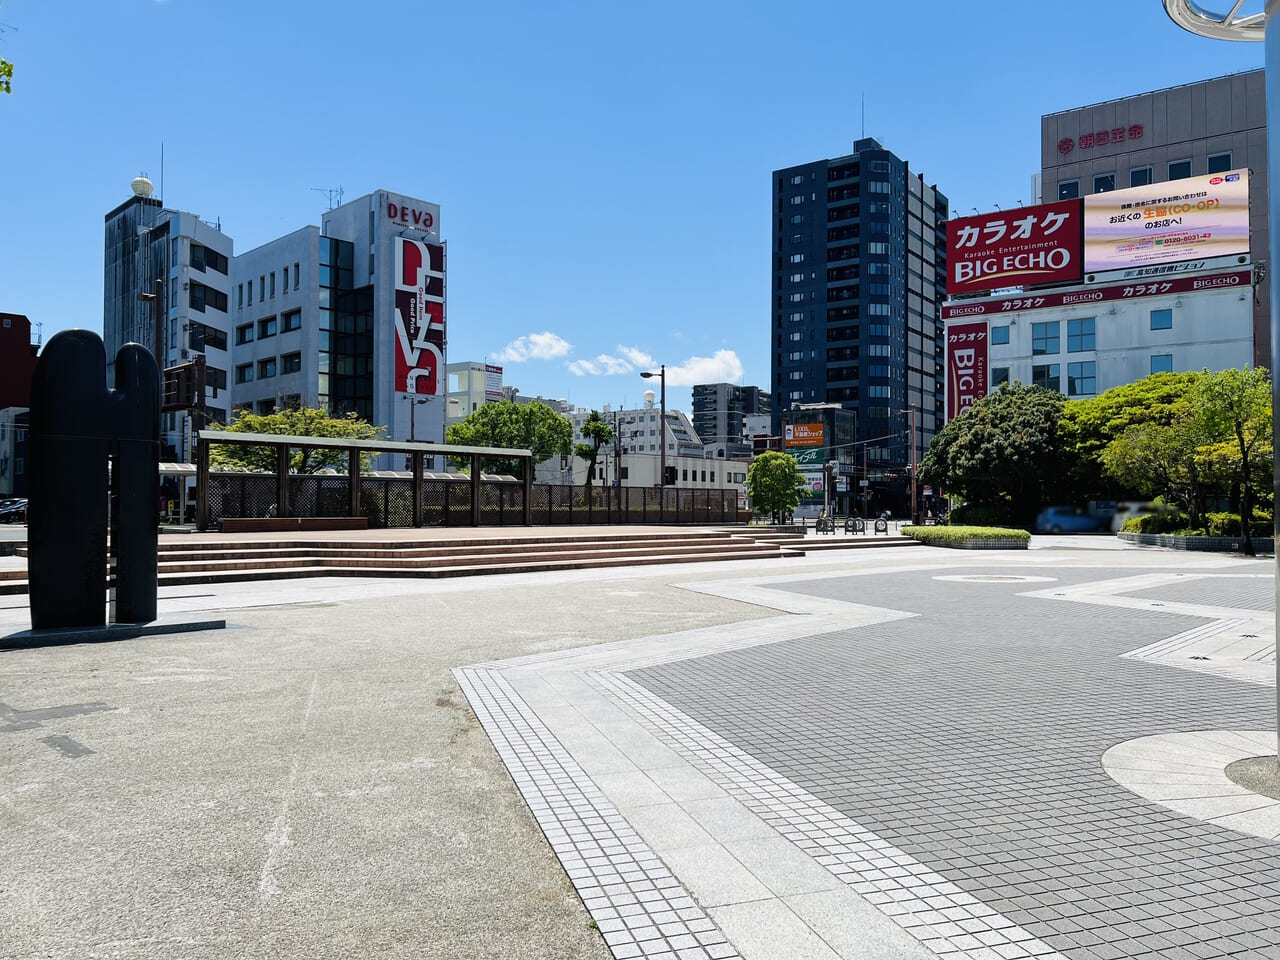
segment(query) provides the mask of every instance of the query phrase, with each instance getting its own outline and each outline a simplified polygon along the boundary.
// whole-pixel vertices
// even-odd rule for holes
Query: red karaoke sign
[[[1082,200],[1075,199],[952,220],[948,224],[947,293],[952,295],[984,292],[999,287],[1075,282],[1082,277]]]
[[[946,422],[965,412],[978,400],[987,395],[988,373],[988,325],[986,321],[949,324],[946,328]]]

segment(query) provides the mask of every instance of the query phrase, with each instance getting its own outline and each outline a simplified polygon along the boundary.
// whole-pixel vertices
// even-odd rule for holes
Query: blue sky
[[[239,252],[319,219],[328,199],[311,188],[342,187],[348,200],[381,187],[439,203],[449,251],[449,359],[502,361],[508,384],[584,406],[638,404],[648,384],[635,371],[665,361],[669,406],[688,408],[689,383],[723,379],[768,386],[771,170],[847,152],[864,128],[941,188],[959,213],[1029,200],[1043,113],[1262,66],[1262,45],[1211,42],[1186,34],[1167,20],[1159,0],[1025,0],[805,3],[485,4],[94,0],[1,0],[0,53],[16,64],[13,95],[0,98],[0,308],[26,314],[49,335],[75,325],[101,331],[103,214],[127,198],[130,178],[145,170],[159,183],[161,139],[165,143],[164,201],[221,223]]]

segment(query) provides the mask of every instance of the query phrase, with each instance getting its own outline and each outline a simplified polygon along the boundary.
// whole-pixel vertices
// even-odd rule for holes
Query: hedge
[[[1207,513],[1202,516],[1203,526],[1198,529],[1189,529],[1187,514],[1178,512],[1152,514],[1131,518],[1123,524],[1122,533],[1167,534],[1182,536],[1238,537],[1242,534],[1238,513],[1222,512]],[[1255,508],[1250,532],[1257,536],[1267,536],[1273,531],[1273,520],[1271,512],[1261,508]]]
[[[979,546],[988,544],[999,546],[1016,544],[1024,546],[1030,541],[1030,535],[1026,530],[998,527],[946,525],[948,526],[906,526],[902,528],[901,533],[916,540],[922,544],[944,546]]]

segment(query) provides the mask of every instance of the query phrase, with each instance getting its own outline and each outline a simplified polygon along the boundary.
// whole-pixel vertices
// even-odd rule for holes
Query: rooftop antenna
[[[339,186],[335,188],[309,188],[313,191],[322,193],[327,196],[329,205],[328,208],[331,212],[335,207],[341,203],[344,193],[343,187]]]
[[[160,198],[163,205],[164,189],[164,143],[162,139],[161,146],[161,156],[160,160],[161,178],[160,188],[161,196]]]
[[[1002,211],[1002,210],[1001,206],[997,203],[993,203],[994,206],[997,211]]]
[[[863,91],[861,95],[861,138],[865,140],[865,91]]]

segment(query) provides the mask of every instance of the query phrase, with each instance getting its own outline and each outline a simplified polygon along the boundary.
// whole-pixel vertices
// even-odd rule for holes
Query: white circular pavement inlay
[[[1044,576],[1024,575],[1000,575],[970,574],[968,575],[942,575],[931,577],[936,581],[972,583],[1039,583],[1056,582],[1057,578]]]
[[[1144,737],[1118,744],[1105,752],[1101,764],[1109,776],[1126,789],[1186,816],[1270,840],[1280,839],[1280,801],[1253,792],[1227,779],[1225,768],[1236,760],[1277,754],[1277,733],[1270,731],[1198,731]]]

